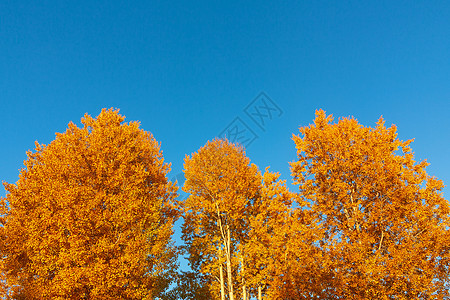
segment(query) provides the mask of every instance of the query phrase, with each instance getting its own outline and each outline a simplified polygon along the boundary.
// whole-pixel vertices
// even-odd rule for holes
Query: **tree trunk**
[[[223,269],[223,265],[221,261],[222,257],[222,248],[220,248],[219,251],[219,258],[220,264],[219,268],[220,274],[220,286],[221,296],[221,300],[225,300],[225,287],[224,278]]]
[[[244,261],[243,254],[242,252],[240,256],[241,266],[241,278],[242,286],[243,300],[247,300],[247,294],[245,280],[245,272]]]
[[[262,291],[261,286],[258,286],[258,300],[262,300]]]
[[[231,258],[231,239],[229,225],[226,226],[227,230],[227,244],[226,242],[227,249],[226,253],[227,263],[227,270],[229,298],[229,300],[234,300],[233,282],[232,277]]]

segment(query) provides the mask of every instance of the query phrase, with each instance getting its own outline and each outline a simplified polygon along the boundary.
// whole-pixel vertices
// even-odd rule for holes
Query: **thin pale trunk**
[[[227,268],[227,276],[228,286],[229,296],[229,300],[234,300],[233,282],[232,278],[231,257],[231,236],[229,226],[230,225],[226,224],[226,237],[225,235],[224,228],[220,214],[220,211],[217,202],[214,204],[216,205],[217,215],[217,222],[219,226],[219,229],[223,239],[225,247],[225,251]]]
[[[247,300],[247,294],[245,280],[245,273],[244,260],[242,252],[240,257],[241,263],[241,272],[242,286],[243,300]]]
[[[227,260],[227,270],[229,298],[229,300],[234,300],[233,282],[232,277],[231,258],[231,238],[229,226],[227,224],[227,244],[226,242],[227,250],[226,256]]]
[[[262,290],[261,286],[258,286],[258,300],[262,300]]]
[[[225,236],[225,234],[219,209],[217,203],[215,203],[217,212],[217,221],[219,228],[221,234],[224,242],[227,268],[227,276],[228,282],[229,300],[234,300],[233,286],[232,283],[231,260],[230,248],[231,240],[229,226],[230,225],[226,225],[227,231],[227,236]],[[223,270],[222,265],[220,270],[224,271]],[[223,291],[222,296],[225,295]],[[221,293],[222,291],[222,286],[221,288]],[[223,275],[222,272],[221,275]]]
[[[379,244],[378,251],[380,251],[382,244],[384,236],[384,231],[382,231],[381,239],[380,240]]]
[[[220,263],[219,267],[220,275],[220,286],[221,296],[221,300],[225,300],[225,287],[224,278],[223,269],[223,265],[221,261],[222,257],[222,250],[220,247],[219,254],[220,258],[219,259]]]

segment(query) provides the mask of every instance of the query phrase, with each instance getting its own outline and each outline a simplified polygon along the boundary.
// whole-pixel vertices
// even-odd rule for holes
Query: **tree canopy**
[[[410,140],[399,140],[395,126],[387,127],[381,117],[373,128],[364,126],[352,117],[335,120],[319,109],[313,123],[300,128],[298,135],[292,135],[298,157],[290,164],[293,182],[298,189],[290,189],[279,173],[269,171],[269,166],[263,173],[247,156],[244,148],[225,139],[214,139],[184,159],[184,189],[190,196],[177,200],[177,187],[166,178],[171,166],[165,162],[158,142],[136,122],[125,123],[118,111],[104,109],[96,119],[85,114],[81,129],[72,123],[48,145],[36,143],[35,152],[30,152],[16,184],[4,184],[8,194],[0,200],[0,297],[7,299],[184,299],[257,300],[300,299],[445,299],[450,298],[450,205],[443,195],[444,182],[426,173],[428,162],[415,162]],[[185,244],[177,249],[171,239],[174,223],[181,214],[184,220],[181,236]],[[191,271],[175,271],[179,252],[187,255]]]
[[[356,299],[442,299],[449,296],[449,266],[450,261],[449,234],[449,202],[442,197],[443,182],[427,174],[425,168],[429,164],[425,161],[416,162],[410,145],[413,140],[403,141],[398,139],[395,125],[387,129],[381,117],[374,128],[364,127],[353,118],[343,118],[333,125],[333,118],[321,110],[316,112],[315,124],[300,128],[301,136],[293,137],[299,158],[291,164],[295,182],[299,187],[299,196],[311,202],[310,209],[318,225],[309,229],[319,231],[321,238],[314,243],[320,246],[322,262],[321,270],[328,276],[322,276],[321,285],[326,294],[322,296],[331,299],[351,298]]]
[[[27,153],[28,158],[16,184],[4,184],[8,195],[1,200],[0,252],[9,293],[15,299],[151,299],[168,285],[167,273],[173,266],[175,254],[171,239],[173,223],[179,215],[172,204],[177,190],[166,178],[170,168],[164,161],[159,144],[150,133],[140,129],[137,122],[124,123],[124,118],[116,110],[103,110],[96,119],[88,115],[83,116],[81,129],[71,122],[65,133],[57,133],[56,139],[47,145],[36,143],[36,151]]]
[[[249,228],[248,219],[256,210],[258,196],[261,179],[258,169],[246,156],[243,148],[231,143],[227,140],[216,139],[207,144],[198,151],[185,159],[185,181],[184,190],[191,194],[183,204],[184,212],[183,238],[186,242],[191,264],[195,268],[207,276],[211,283],[211,293],[224,299],[226,292],[230,300],[240,295],[246,294],[245,279],[242,274],[243,246],[247,238]]]

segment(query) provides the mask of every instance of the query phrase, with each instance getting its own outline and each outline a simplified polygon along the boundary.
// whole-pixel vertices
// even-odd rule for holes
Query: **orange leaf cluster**
[[[151,134],[140,129],[137,122],[123,123],[124,119],[117,111],[103,110],[95,120],[87,114],[82,120],[83,127],[79,128],[71,122],[65,133],[57,134],[56,139],[48,145],[36,144],[35,153],[28,152],[28,158],[16,184],[5,184],[8,194],[2,201],[2,220],[0,248],[6,279],[13,298],[22,299],[151,299],[163,286],[162,278],[174,259],[174,251],[169,243],[172,232],[172,225],[178,214],[173,205],[176,189],[167,179],[169,165],[164,163],[160,147]]]
[[[450,298],[450,206],[442,194],[443,182],[426,174],[427,161],[415,162],[410,141],[399,141],[395,126],[386,128],[382,117],[374,128],[362,126],[353,118],[343,118],[336,122],[323,111],[317,111],[313,124],[300,128],[300,135],[293,135],[298,159],[290,164],[294,183],[299,187],[297,192],[290,191],[278,173],[270,172],[268,167],[263,174],[250,160],[242,147],[224,139],[214,139],[185,159],[184,169],[186,180],[182,190],[190,194],[187,199],[176,202],[176,186],[167,180],[169,165],[164,162],[160,147],[151,134],[140,129],[138,123],[123,123],[124,119],[117,111],[103,110],[95,120],[86,114],[80,128],[72,124],[49,145],[36,144],[35,152],[30,152],[17,184],[5,184],[8,194],[0,202],[0,297],[7,299],[218,299],[222,300],[281,299],[444,299]],[[170,292],[163,293],[173,278],[177,251],[171,241],[173,223],[181,213],[184,219],[183,230],[184,249],[193,271],[176,275],[177,287]]]
[[[347,298],[358,299],[442,299],[449,296],[448,286],[450,254],[448,245],[449,237],[449,202],[442,197],[443,182],[426,174],[426,161],[415,163],[410,145],[412,141],[401,141],[397,138],[396,127],[386,128],[381,117],[375,128],[365,127],[352,118],[344,118],[334,125],[332,116],[326,116],[324,111],[318,111],[313,125],[299,129],[303,136],[294,136],[299,160],[291,164],[295,182],[299,185],[299,196],[311,203],[310,210],[318,226],[309,230],[316,230],[319,238],[313,243],[318,246],[323,264],[318,275],[322,278],[320,298],[337,299]]]
[[[186,181],[184,189],[191,194],[184,204],[184,236],[192,268],[203,275],[214,299],[248,299],[252,296],[261,299],[443,299],[449,296],[450,250],[448,243],[450,235],[449,203],[442,195],[443,183],[425,172],[426,161],[416,163],[410,145],[412,141],[399,141],[395,126],[386,129],[383,119],[378,120],[375,128],[365,127],[352,118],[344,118],[333,124],[333,118],[318,110],[313,125],[300,128],[301,136],[293,136],[299,160],[291,163],[292,175],[300,190],[296,193],[290,192],[278,174],[266,171],[264,175],[250,162],[242,148],[225,140],[214,140],[186,159],[185,166]]]

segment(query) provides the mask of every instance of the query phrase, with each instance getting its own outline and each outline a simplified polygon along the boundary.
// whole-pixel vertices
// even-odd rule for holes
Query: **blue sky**
[[[338,118],[354,115],[363,125],[372,126],[382,114],[388,125],[397,124],[400,139],[416,138],[412,146],[419,160],[427,158],[431,165],[427,171],[450,184],[449,148],[450,142],[450,2],[445,1],[194,1],[0,1],[0,102],[2,110],[0,121],[0,180],[16,182],[26,151],[33,148],[35,140],[47,144],[72,121],[78,124],[86,112],[96,117],[102,108],[118,107],[128,120],[139,120],[143,129],[150,131],[161,144],[166,161],[172,162],[172,176],[181,172],[184,156],[191,153],[222,132],[237,117],[258,136],[248,148],[247,154],[262,170],[269,165],[290,182],[289,162],[296,158],[292,134],[313,121],[315,110],[321,108]],[[279,107],[261,128],[244,112],[247,106],[257,103],[262,91]],[[6,193],[1,188],[0,197]]]

